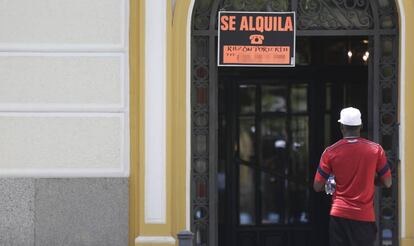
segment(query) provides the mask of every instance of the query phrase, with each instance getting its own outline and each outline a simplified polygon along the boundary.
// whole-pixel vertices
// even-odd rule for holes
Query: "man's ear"
[[[342,134],[344,133],[344,129],[343,124],[339,123],[341,125],[339,127]]]

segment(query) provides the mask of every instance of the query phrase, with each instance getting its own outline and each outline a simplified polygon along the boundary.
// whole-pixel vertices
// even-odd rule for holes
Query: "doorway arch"
[[[255,1],[241,0],[195,0],[191,25],[191,123],[191,228],[196,234],[196,240],[202,245],[217,245],[217,184],[216,180],[217,170],[217,131],[217,97],[218,91],[215,42],[217,34],[217,13],[219,9],[231,10],[272,11],[297,11],[297,36],[368,36],[371,42],[370,51],[372,55],[369,66],[369,103],[370,113],[368,117],[370,138],[382,144],[387,152],[394,180],[394,184],[398,184],[397,164],[398,160],[398,60],[398,25],[397,8],[393,0],[271,0],[259,0]],[[377,215],[379,223],[379,233],[380,245],[398,245],[398,186],[394,185],[391,191],[378,190]]]

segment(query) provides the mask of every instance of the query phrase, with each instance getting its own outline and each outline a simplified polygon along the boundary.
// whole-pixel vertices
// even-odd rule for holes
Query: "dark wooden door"
[[[229,104],[229,127],[233,133],[228,147],[229,153],[226,173],[227,181],[228,206],[230,225],[228,239],[232,245],[307,245],[310,241],[312,227],[310,218],[312,211],[310,204],[312,193],[310,184],[315,163],[310,162],[310,149],[309,133],[311,130],[308,98],[309,96],[309,82],[288,80],[271,81],[267,80],[242,80],[227,83],[229,93],[229,97],[234,102]]]
[[[330,197],[323,193],[316,194],[312,189],[313,178],[321,155],[325,147],[341,138],[338,128],[337,118],[342,107],[349,106],[359,107],[367,116],[367,70],[356,68],[338,68],[332,72],[315,73],[315,67],[310,68],[296,68],[292,70],[269,71],[256,69],[249,71],[223,71],[220,78],[219,103],[219,168],[218,172],[219,200],[219,245],[274,246],[282,245],[287,246],[328,245],[328,226],[330,203]]]

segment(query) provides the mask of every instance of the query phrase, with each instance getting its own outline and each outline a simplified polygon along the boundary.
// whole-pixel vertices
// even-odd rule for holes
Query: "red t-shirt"
[[[386,177],[391,175],[390,171],[383,148],[378,144],[362,138],[344,138],[326,149],[322,155],[318,169],[315,176],[315,180],[324,183],[330,175],[334,175],[336,182],[336,190],[332,198],[332,206],[330,214],[333,216],[362,221],[375,221],[374,204],[374,186],[375,172],[381,177]]]

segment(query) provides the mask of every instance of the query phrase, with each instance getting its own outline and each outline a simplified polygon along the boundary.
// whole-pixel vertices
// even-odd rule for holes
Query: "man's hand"
[[[313,186],[313,187],[316,192],[320,192],[324,190],[324,187],[325,183],[321,182],[315,180]]]
[[[375,176],[375,180],[374,182],[376,186],[377,186],[383,187],[390,188],[392,184],[392,178],[391,176],[387,177],[378,177],[378,175]]]

